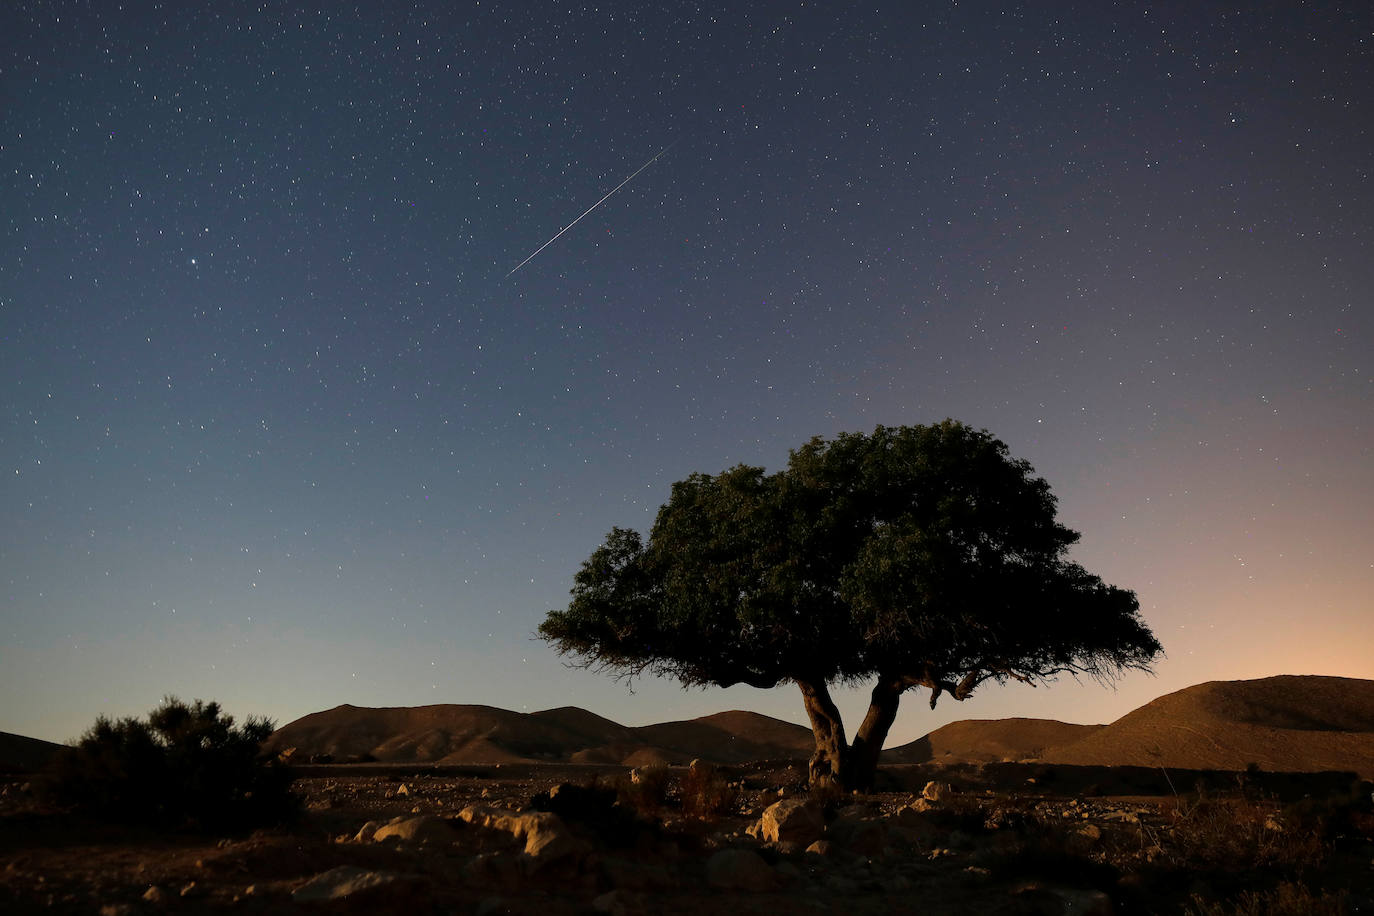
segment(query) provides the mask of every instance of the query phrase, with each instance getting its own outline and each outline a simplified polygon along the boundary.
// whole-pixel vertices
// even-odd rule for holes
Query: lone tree
[[[1079,535],[1056,521],[1056,501],[1047,483],[989,434],[948,419],[932,426],[879,427],[872,433],[814,439],[791,453],[787,468],[773,474],[743,464],[713,476],[697,473],[675,484],[646,541],[634,530],[615,528],[576,574],[568,608],[549,612],[538,634],[579,664],[629,680],[646,672],[675,677],[687,686],[746,684],[767,689],[790,680],[801,692],[817,743],[809,768],[811,783],[853,789],[871,787],[880,753],[905,690],[929,687],[931,708],[943,693],[964,701],[983,681],[1041,683],[1067,671],[1109,683],[1127,669],[1146,670],[1162,648],[1140,617],[1134,593],[1108,585],[1065,557]],[[875,679],[869,708],[850,745],[828,686]]]

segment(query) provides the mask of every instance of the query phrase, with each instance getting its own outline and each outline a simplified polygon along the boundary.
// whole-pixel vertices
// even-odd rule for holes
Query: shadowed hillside
[[[1365,777],[1374,776],[1374,681],[1335,677],[1286,675],[1255,680],[1206,682],[1156,699],[1113,723],[1077,740],[1047,750],[1042,757],[1045,762],[1084,765],[1125,765],[1204,769],[1242,770],[1252,763],[1265,770],[1293,772],[1331,770],[1354,771]]]
[[[63,745],[0,731],[0,772],[23,772],[40,769]]]
[[[963,720],[950,723],[913,742],[883,751],[882,762],[890,764],[1015,762],[1040,757],[1046,748],[1068,744],[1106,726],[1070,724],[1055,720],[1024,718],[1008,718],[992,720]]]

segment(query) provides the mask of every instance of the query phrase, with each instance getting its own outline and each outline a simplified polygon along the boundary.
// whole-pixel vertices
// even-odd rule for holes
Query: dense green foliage
[[[269,720],[252,716],[236,728],[233,717],[222,714],[218,703],[197,701],[190,705],[170,696],[143,721],[132,717],[114,721],[102,716],[75,745],[57,754],[50,766],[43,784],[51,799],[95,816],[116,821],[214,829],[251,827],[283,821],[296,812],[296,800],[290,791],[291,775],[285,766],[261,753],[261,745],[274,729]]]
[[[896,710],[897,695],[917,685],[964,700],[984,680],[1042,682],[1067,671],[1110,681],[1125,669],[1145,669],[1161,648],[1139,617],[1135,594],[1104,583],[1065,556],[1079,536],[1056,520],[1056,502],[1046,482],[988,433],[949,420],[936,425],[890,428],[813,440],[791,453],[787,469],[771,474],[743,464],[717,475],[695,474],[675,484],[646,541],[635,531],[615,528],[576,574],[569,607],[548,613],[539,635],[582,663],[627,678],[647,672],[675,677],[687,685],[749,684],[765,689],[790,680],[801,686],[820,746],[844,735],[826,685],[877,677],[873,709],[857,737],[874,761]]]

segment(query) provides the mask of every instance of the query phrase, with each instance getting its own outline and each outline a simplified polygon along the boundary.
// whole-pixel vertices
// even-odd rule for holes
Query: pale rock
[[[938,804],[950,801],[954,794],[954,789],[949,783],[940,781],[929,781],[922,791],[922,799]]]
[[[160,887],[156,885],[151,885],[144,893],[141,899],[146,902],[156,904],[164,903],[167,899],[167,893]]]
[[[365,823],[353,837],[353,841],[359,843],[371,842],[377,830],[387,823],[379,820],[372,820]],[[396,818],[390,823],[394,823],[400,819]]]
[[[806,847],[805,852],[812,855],[823,857],[829,857],[834,855],[836,851],[835,844],[826,839],[821,839],[815,841]]]
[[[343,865],[315,876],[292,893],[292,899],[297,902],[325,901],[373,894],[384,888],[390,890],[400,877],[394,873],[371,871],[355,866]]]
[[[410,795],[411,791],[408,785],[402,782],[395,790],[395,795],[405,797]]]
[[[518,840],[524,840],[524,853],[536,867],[584,851],[586,846],[574,836],[559,816],[550,812],[515,812],[494,807],[469,806],[459,813],[459,819],[477,826],[509,833]]]
[[[790,841],[802,844],[803,848],[823,835],[825,828],[824,814],[820,806],[808,798],[797,797],[783,799],[769,806],[763,813],[759,822],[763,840],[770,843]]]
[[[773,890],[778,886],[779,879],[777,874],[758,853],[747,849],[730,848],[717,851],[706,862],[706,880],[713,888],[729,891],[762,892]]]
[[[382,842],[389,839],[394,839],[407,843],[436,843],[451,842],[455,839],[453,829],[444,819],[433,816],[418,816],[412,818],[396,820],[377,829],[372,838],[374,842]]]

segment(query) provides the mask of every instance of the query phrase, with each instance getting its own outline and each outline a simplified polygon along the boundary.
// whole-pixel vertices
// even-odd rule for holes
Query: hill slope
[[[693,720],[629,728],[574,706],[526,714],[487,706],[445,704],[425,707],[370,708],[345,705],[302,717],[275,731],[266,747],[274,752],[293,746],[301,756],[329,755],[337,760],[372,758],[384,762],[475,763],[551,761],[637,765],[644,763],[685,763],[696,757],[722,763],[737,763],[752,759],[806,757],[813,746],[809,729],[750,712],[734,711]]]
[[[44,766],[54,753],[62,749],[63,745],[0,731],[0,772],[24,772],[39,769]]]
[[[1320,676],[1281,676],[1256,680],[1207,682],[1158,698],[1107,726],[1074,724],[1042,719],[964,720],[948,724],[918,740],[883,752],[883,763],[979,763],[1030,760],[1061,764],[1243,770],[1252,762],[1269,771],[1345,770],[1374,778],[1374,681]],[[727,764],[763,759],[807,759],[814,748],[810,729],[754,713],[734,710],[690,720],[629,728],[574,706],[526,714],[487,706],[453,705],[374,709],[346,705],[303,717],[279,729],[269,741],[269,749],[296,747],[302,757],[327,754],[340,761],[367,756],[384,762],[470,764],[547,761],[613,764],[685,763],[696,757]]]
[[[1206,682],[1156,699],[1103,728],[1068,743],[1047,749],[1040,759],[1049,763],[1243,770],[1251,762],[1266,770],[1290,771],[1346,770],[1374,778],[1374,681],[1335,677],[1286,675],[1254,680]]]
[[[885,750],[882,756],[882,763],[982,763],[1025,760],[1039,757],[1046,748],[1067,744],[1105,727],[1100,725],[1077,725],[1054,720],[1025,718],[1008,718],[991,720],[962,720],[950,723],[908,744]]]

